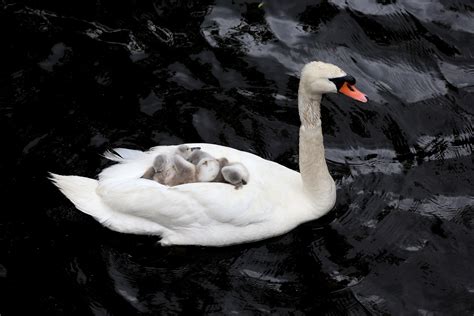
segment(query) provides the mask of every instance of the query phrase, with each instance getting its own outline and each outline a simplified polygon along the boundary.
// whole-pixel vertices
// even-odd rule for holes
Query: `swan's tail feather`
[[[122,162],[123,160],[123,158],[117,154],[113,152],[110,150],[106,150],[102,156],[107,159],[117,162]]]
[[[106,158],[113,161],[119,162],[123,162],[129,160],[137,159],[145,156],[147,155],[143,152],[138,150],[134,150],[123,148],[115,148],[112,150],[108,150],[102,155]]]
[[[92,216],[104,226],[115,231],[126,233],[153,235],[161,235],[163,231],[163,227],[156,223],[143,218],[118,212],[113,212],[101,199],[96,190],[98,185],[98,181],[93,179],[76,176],[66,176],[50,173],[50,179],[70,201],[74,204],[76,208],[85,213]]]
[[[96,192],[98,181],[90,178],[75,176],[65,176],[51,173],[49,178],[70,201],[74,204],[76,208],[83,212],[92,216],[101,223],[103,223],[109,219],[111,213],[107,206],[102,201]]]

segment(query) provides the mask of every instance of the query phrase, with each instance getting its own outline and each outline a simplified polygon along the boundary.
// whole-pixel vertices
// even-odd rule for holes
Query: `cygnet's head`
[[[164,172],[168,167],[169,169],[170,164],[166,156],[164,155],[157,155],[155,159],[153,165],[155,172]]]
[[[191,155],[194,150],[198,150],[201,148],[199,147],[190,147],[184,144],[177,147],[176,153],[181,156],[185,159],[188,159]]]
[[[323,94],[330,93],[341,93],[361,102],[367,102],[367,97],[361,92],[354,87],[356,82],[355,78],[347,74],[341,69],[335,65],[318,61],[314,61],[305,65],[301,72],[300,85],[300,91],[305,93],[309,97],[319,97]]]

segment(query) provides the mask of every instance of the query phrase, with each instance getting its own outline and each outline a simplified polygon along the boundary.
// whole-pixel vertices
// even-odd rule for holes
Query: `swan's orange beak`
[[[355,87],[355,85],[352,85],[345,81],[339,90],[339,92],[348,96],[353,99],[357,100],[361,102],[366,103],[368,100],[365,94],[364,94]]]

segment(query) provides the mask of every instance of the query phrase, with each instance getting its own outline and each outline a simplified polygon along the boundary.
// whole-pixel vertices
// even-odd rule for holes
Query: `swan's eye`
[[[346,82],[350,85],[354,85],[356,84],[356,80],[353,76],[347,75],[346,77],[345,75]]]
[[[349,86],[353,85],[356,83],[356,79],[352,76],[350,75],[346,75],[346,76],[334,78],[330,78],[329,80],[333,82],[336,86],[337,90],[339,91],[344,84],[345,83],[347,82]]]

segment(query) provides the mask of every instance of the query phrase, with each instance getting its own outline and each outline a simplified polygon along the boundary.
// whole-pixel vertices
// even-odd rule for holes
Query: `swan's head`
[[[330,93],[341,93],[361,102],[367,102],[367,96],[355,88],[355,78],[345,73],[342,69],[332,64],[317,61],[313,61],[305,65],[301,73],[300,86],[300,90],[304,91],[308,97],[319,97],[323,94]]]

